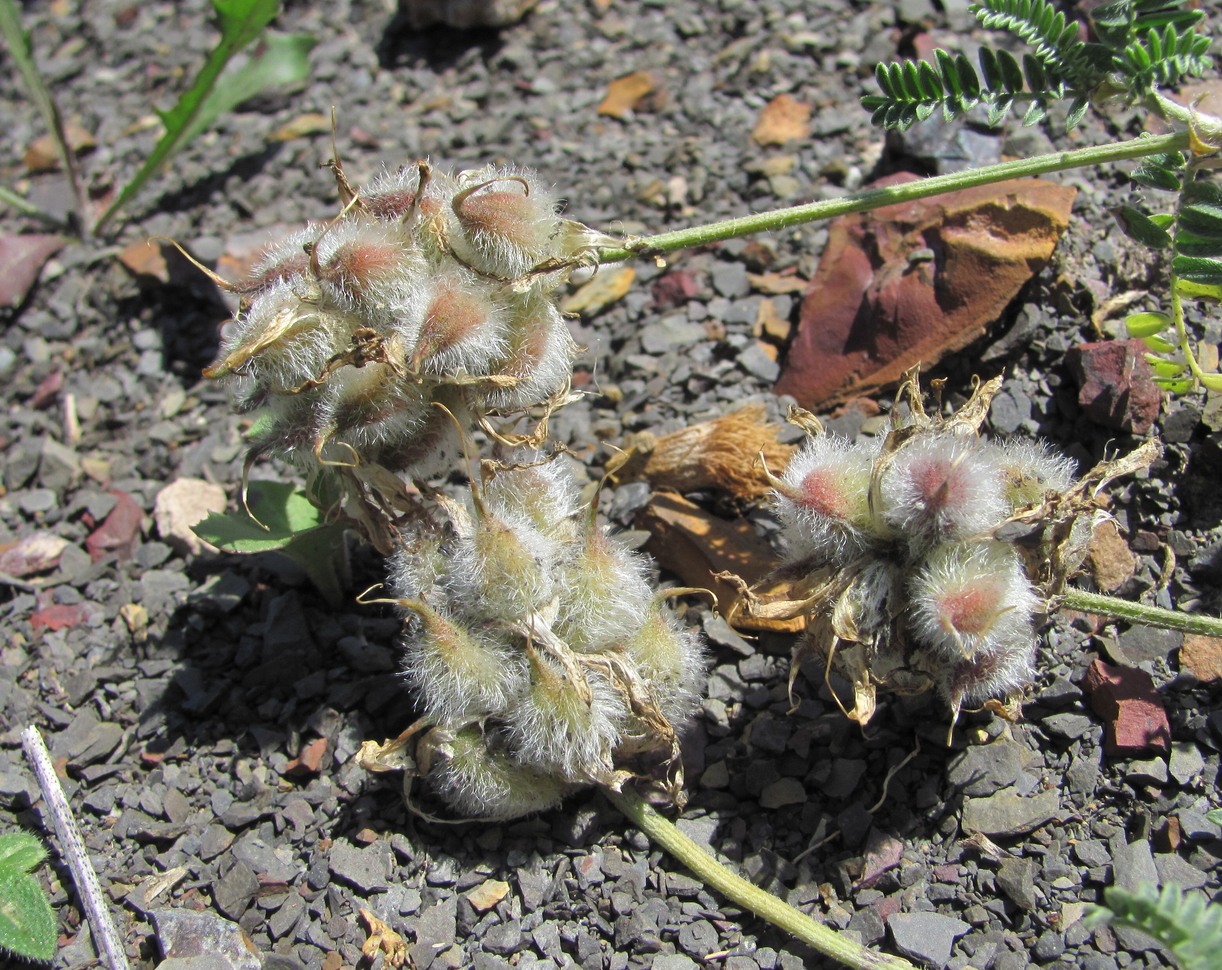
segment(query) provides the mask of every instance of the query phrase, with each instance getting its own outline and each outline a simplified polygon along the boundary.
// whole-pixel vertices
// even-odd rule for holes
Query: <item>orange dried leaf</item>
[[[781,145],[806,138],[810,133],[811,106],[794,98],[788,94],[781,94],[768,103],[763,109],[752,134],[753,141],[762,146]]]
[[[721,519],[677,495],[659,492],[637,517],[636,526],[651,532],[651,537],[645,548],[665,568],[677,575],[685,585],[710,589],[718,596],[718,608],[724,614],[731,614],[741,588],[717,575],[724,572],[739,576],[759,597],[786,598],[780,589],[759,586],[771,570],[775,557],[771,548],[748,521]],[[806,627],[806,616],[785,619],[750,616],[740,610],[736,625],[741,629],[797,633]]]
[[[645,97],[652,93],[656,86],[653,76],[647,71],[637,71],[616,79],[609,84],[606,95],[597,110],[599,115],[622,118],[630,111],[638,107]]]

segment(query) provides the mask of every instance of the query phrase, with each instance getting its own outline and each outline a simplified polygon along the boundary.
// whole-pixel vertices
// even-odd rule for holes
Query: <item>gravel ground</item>
[[[385,955],[362,959],[366,908],[407,938],[414,967],[757,968],[823,966],[821,959],[703,889],[591,792],[548,814],[509,824],[436,825],[408,816],[395,783],[365,775],[352,758],[362,739],[396,736],[414,717],[397,675],[397,620],[378,606],[327,610],[287,559],[191,555],[152,525],[155,496],[176,478],[210,479],[234,496],[242,465],[241,425],[220,389],[200,381],[227,310],[207,282],[175,265],[169,283],[132,279],[105,242],[63,249],[0,340],[0,374],[6,385],[0,544],[43,530],[68,541],[55,571],[0,590],[0,828],[48,828],[17,735],[29,723],[46,733],[135,963],[152,967],[177,938],[243,929],[260,955],[215,941],[207,951],[232,968],[382,967]],[[1219,897],[1222,831],[1204,816],[1219,803],[1220,691],[1179,669],[1179,636],[1058,617],[1040,654],[1041,675],[1020,723],[967,715],[947,749],[945,714],[927,698],[887,702],[865,733],[842,717],[814,670],[798,678],[799,708],[787,715],[787,640],[746,641],[726,632],[693,600],[687,619],[709,626],[714,657],[704,706],[685,743],[690,801],[678,825],[769,890],[868,943],[934,967],[1163,967],[1170,959],[1142,937],[1084,927],[1080,913],[1108,885],[1159,879]],[[856,106],[874,62],[907,49],[922,28],[945,46],[971,42],[965,4],[802,2],[545,0],[522,23],[498,32],[408,31],[381,3],[290,3],[277,26],[319,36],[306,89],[248,104],[191,145],[131,210],[115,247],[156,234],[176,238],[205,262],[334,210],[326,134],[272,141],[268,134],[303,114],[338,109],[340,147],[353,182],[426,155],[443,167],[511,161],[533,167],[568,200],[568,215],[608,231],[647,232],[843,193],[886,171],[954,165],[945,131],[885,142]],[[697,291],[678,308],[661,308],[653,283],[665,270],[642,262],[627,297],[573,329],[588,349],[577,380],[600,391],[565,410],[553,425],[596,481],[614,446],[636,430],[668,431],[769,393],[776,367],[752,339],[761,300],[744,268],[812,274],[828,230],[809,227],[677,256]],[[977,369],[1010,374],[992,431],[1044,435],[1085,464],[1137,440],[1092,423],[1081,411],[1063,353],[1091,335],[1089,314],[1108,297],[1148,285],[1149,261],[1116,233],[1106,211],[1130,194],[1122,173],[1064,176],[1080,190],[1070,231],[1054,260],[989,336],[940,368],[955,399]],[[62,108],[96,136],[86,167],[96,191],[132,173],[157,135],[145,118],[169,103],[213,36],[206,2],[32,6],[26,20]],[[1222,542],[1222,416],[1216,403],[1190,397],[1167,406],[1158,424],[1168,453],[1148,477],[1117,488],[1115,510],[1139,562],[1122,594],[1217,613]],[[1102,725],[1077,686],[1095,657],[1148,670],[1169,713],[1170,755],[1105,756]],[[814,105],[812,138],[787,148],[760,148],[748,137],[765,103],[784,92]],[[56,967],[87,967],[94,951],[66,870],[57,863],[47,875],[62,934]],[[19,183],[23,148],[43,132],[8,72],[0,81],[7,136],[0,178]],[[653,72],[658,88],[643,109],[616,120],[596,113],[609,81],[634,69]],[[982,161],[1046,150],[1046,133],[1009,127],[1000,135],[960,139]],[[648,491],[638,484],[603,493],[611,518],[626,526]],[[1137,131],[1137,117],[1089,122],[1074,144]],[[63,206],[64,184],[53,174],[29,178],[29,193],[50,207]],[[355,591],[380,577],[376,554],[354,549]],[[112,547],[85,544],[100,522],[128,519]],[[796,297],[773,297],[780,318],[797,321]],[[996,844],[968,842],[967,820]]]

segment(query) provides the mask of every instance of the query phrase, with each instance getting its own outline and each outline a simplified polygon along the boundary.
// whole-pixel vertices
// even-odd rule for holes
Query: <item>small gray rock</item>
[[[259,889],[259,881],[255,873],[246,863],[238,861],[226,871],[224,875],[213,881],[212,885],[214,905],[221,914],[237,921],[245,912]]]
[[[1204,759],[1198,747],[1190,742],[1173,742],[1169,764],[1169,774],[1179,785],[1186,785],[1204,769]]]
[[[163,909],[150,913],[161,953],[168,959],[180,959],[209,956],[220,958],[228,970],[260,970],[261,962],[257,954],[251,951],[244,933],[238,925],[209,912],[202,912],[186,909]]]
[[[887,920],[895,945],[905,955],[936,967],[944,967],[950,958],[955,939],[970,931],[970,925],[962,920],[934,913],[897,913]]]
[[[1036,909],[1038,901],[1036,896],[1034,883],[1035,863],[1032,859],[1013,857],[1002,858],[997,876],[997,885],[1021,910],[1032,912]]]
[[[969,747],[953,760],[948,771],[948,782],[969,796],[977,797],[990,795],[1013,784],[1022,770],[1021,751],[1016,743],[1000,739],[991,743]]]
[[[390,887],[390,876],[394,869],[393,851],[388,843],[379,840],[361,849],[346,840],[337,840],[329,852],[328,865],[333,877],[352,886],[365,893],[384,892]]]
[[[1125,843],[1121,840],[1117,840],[1112,846],[1115,885],[1134,892],[1141,883],[1157,882],[1158,875],[1149,843],[1143,840]]]
[[[1059,808],[1059,794],[1056,790],[1042,792],[1029,797],[1022,797],[1013,789],[1006,789],[986,798],[970,798],[965,801],[962,813],[962,825],[966,830],[982,832],[991,836],[1008,836],[1024,834],[1033,830],[1053,818]]]
[[[1087,736],[1095,724],[1088,716],[1070,713],[1054,714],[1041,720],[1041,724],[1050,735],[1067,740],[1074,740]]]

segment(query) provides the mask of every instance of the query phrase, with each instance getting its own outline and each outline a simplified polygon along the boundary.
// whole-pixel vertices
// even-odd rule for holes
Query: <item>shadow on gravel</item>
[[[445,27],[434,27],[423,30],[412,29],[404,15],[398,14],[388,25],[376,50],[380,66],[386,70],[413,64],[421,64],[437,72],[456,66],[469,51],[478,50],[483,60],[490,61],[500,50],[503,43],[499,32],[493,29],[479,29],[461,30]]]

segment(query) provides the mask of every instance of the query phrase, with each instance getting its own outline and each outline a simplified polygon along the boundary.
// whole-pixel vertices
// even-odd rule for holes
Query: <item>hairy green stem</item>
[[[1147,605],[1125,599],[1088,592],[1070,587],[1058,597],[1057,604],[1060,608],[1066,608],[1135,622],[1150,626],[1215,637],[1222,637],[1222,619],[1210,616],[1194,615]]]
[[[637,257],[659,256],[682,249],[832,218],[964,189],[1076,168],[1094,166],[1186,149],[1189,144],[1189,133],[1182,131],[1162,136],[1143,136],[1115,144],[1047,154],[924,179],[884,188],[869,189],[838,199],[815,202],[631,240],[623,246],[600,249],[597,254],[600,263],[618,262]]]
[[[71,231],[72,227],[60,219],[46,212],[17,193],[0,184],[0,202],[11,207],[24,215],[38,220],[52,227],[62,231]]]
[[[878,953],[850,940],[730,871],[650,806],[632,788],[626,787],[620,793],[604,789],[604,794],[640,830],[698,877],[705,885],[823,954],[847,966],[867,970],[915,970],[912,964],[902,958]]]

